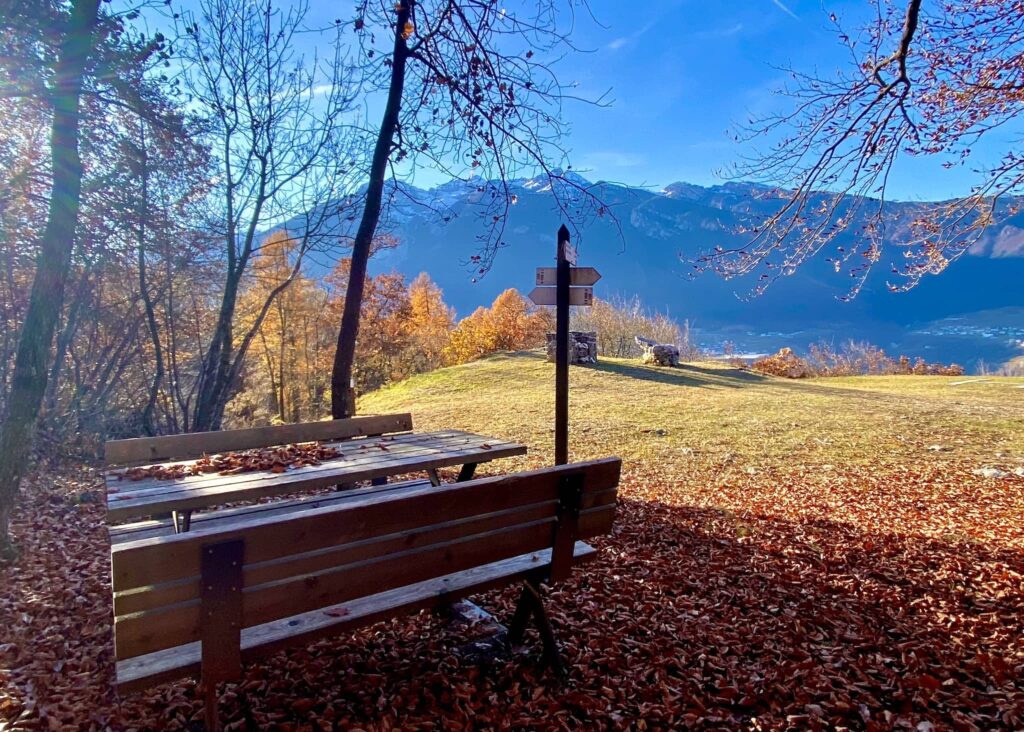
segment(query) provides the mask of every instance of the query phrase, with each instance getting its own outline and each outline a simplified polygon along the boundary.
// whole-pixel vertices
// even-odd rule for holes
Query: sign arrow
[[[556,287],[535,287],[529,294],[529,298],[535,305],[552,306],[557,304]],[[588,286],[586,287],[571,287],[569,291],[569,304],[576,306],[591,306],[593,303],[593,288]]]
[[[573,286],[588,286],[596,284],[601,278],[600,274],[594,267],[574,267],[570,269],[570,284]],[[556,285],[557,275],[557,269],[553,267],[538,267],[536,271],[536,284],[539,286],[552,286]]]

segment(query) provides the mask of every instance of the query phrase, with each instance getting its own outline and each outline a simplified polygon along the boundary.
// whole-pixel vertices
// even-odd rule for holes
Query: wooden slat
[[[233,502],[248,501],[301,491],[317,490],[341,483],[362,481],[399,474],[415,472],[429,468],[441,468],[464,464],[468,461],[485,461],[527,454],[525,447],[518,446],[505,449],[492,449],[485,453],[472,449],[451,451],[443,454],[416,455],[407,457],[387,456],[352,467],[342,464],[325,469],[303,468],[292,472],[219,487],[198,487],[183,491],[171,491],[155,495],[127,498],[108,504],[108,521],[115,522],[141,516],[147,516],[175,510],[201,509]]]
[[[601,460],[441,486],[412,489],[395,498],[370,496],[346,506],[314,509],[285,517],[259,519],[241,528],[219,531],[200,528],[186,534],[125,543],[112,548],[113,590],[118,591],[198,576],[198,550],[204,542],[246,536],[259,536],[247,549],[247,563],[257,563],[333,545],[375,538],[382,534],[406,531],[422,526],[556,499],[559,476],[577,471],[585,471],[584,509],[594,494],[618,485],[620,462],[616,457]]]
[[[406,554],[430,545],[455,541],[460,538],[545,520],[550,522],[555,513],[553,503],[549,501],[435,525],[428,528],[383,535],[376,539],[332,546],[271,561],[247,565],[244,572],[244,587],[251,588],[297,577],[305,578],[310,575],[371,560],[389,555]],[[114,593],[114,615],[121,616],[185,603],[198,599],[200,591],[198,577],[181,580]],[[611,489],[595,495],[592,511],[603,509],[614,511],[615,491]]]
[[[522,554],[540,551],[550,546],[554,521],[553,514],[548,519],[483,533],[400,553],[386,555],[322,572],[244,589],[243,626],[248,627],[383,591],[421,582],[440,575],[454,573]],[[116,658],[121,660],[198,640],[203,630],[200,603],[193,602],[152,611],[115,618]],[[579,536],[584,539],[610,531],[615,507],[607,506],[580,516]]]
[[[473,448],[443,451],[435,450],[404,457],[383,452],[379,458],[361,462],[351,466],[342,461],[332,461],[319,466],[298,469],[287,473],[263,475],[254,473],[252,478],[207,486],[201,483],[197,486],[183,489],[172,486],[158,494],[138,495],[133,492],[122,496],[114,495],[108,497],[108,521],[113,522],[175,510],[198,509],[230,502],[245,501],[304,490],[311,490],[330,486],[342,482],[352,482],[423,470],[430,468],[441,468],[472,462],[480,462],[526,454],[525,446],[508,443],[509,447],[495,446],[488,450]],[[224,476],[238,478],[243,476]]]
[[[246,429],[195,433],[145,438],[137,438],[106,442],[105,456],[107,465],[119,465],[137,463],[148,463],[196,457],[209,454],[300,442],[335,439],[403,432],[412,430],[412,414],[393,414],[316,422],[260,427]]]
[[[192,528],[222,528],[227,525],[248,522],[254,519],[271,516],[281,516],[315,508],[347,504],[370,495],[399,492],[406,489],[430,485],[430,480],[420,479],[364,488],[358,488],[297,498],[292,500],[276,501],[234,508],[195,514],[192,518]],[[172,519],[150,519],[129,524],[116,525],[109,527],[111,545],[175,534]]]
[[[243,662],[250,662],[287,647],[351,630],[402,614],[446,604],[454,600],[506,585],[531,576],[539,576],[550,561],[550,550],[544,550],[473,568],[463,572],[364,597],[339,605],[317,610],[243,630],[241,642]],[[116,668],[116,681],[119,691],[126,693],[140,690],[185,676],[198,674],[201,644],[191,643],[186,645],[118,662]],[[595,551],[582,541],[576,544],[575,557],[577,564],[592,560],[596,555]]]
[[[340,465],[358,465],[392,455],[423,454],[470,448],[483,450],[482,444],[499,447],[507,447],[517,444],[503,441],[489,441],[486,437],[458,431],[441,431],[428,433],[411,433],[387,437],[358,439],[346,442],[324,442],[323,446],[336,447],[342,454],[338,457],[326,459],[319,464],[291,470],[286,474],[305,473],[336,469]],[[109,472],[105,478],[111,504],[132,498],[192,489],[199,487],[209,488],[234,485],[268,479],[280,478],[280,474],[265,470],[223,475],[215,473],[195,475],[169,480],[152,477],[137,480],[123,479],[121,471]],[[191,466],[197,461],[179,461],[160,465]]]

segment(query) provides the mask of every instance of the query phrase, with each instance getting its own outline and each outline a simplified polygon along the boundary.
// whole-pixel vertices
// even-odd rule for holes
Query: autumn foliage
[[[272,291],[288,280],[288,285],[275,296],[259,327],[237,392],[227,408],[227,417],[232,425],[297,422],[327,417],[330,412],[330,376],[336,336],[334,325],[339,321],[350,276],[350,260],[344,258],[322,279],[295,269],[294,240],[278,232],[262,244],[239,300],[240,330],[251,328]],[[423,272],[409,283],[400,273],[390,272],[366,277],[361,308],[361,326],[357,343],[354,379],[358,395],[442,366],[464,363],[498,351],[514,351],[543,346],[545,334],[554,327],[549,311],[534,306],[513,288],[501,293],[490,307],[482,307],[458,323],[454,309],[444,301],[442,290]],[[393,246],[394,242],[383,241],[380,246]]]
[[[449,342],[444,350],[444,357],[447,364],[465,363],[497,351],[515,351],[538,347],[544,344],[545,334],[553,329],[554,324],[551,310],[536,308],[515,289],[508,289],[498,296],[490,308],[481,307],[459,323],[457,328],[451,334]]]
[[[913,360],[906,356],[890,357],[879,347],[850,341],[838,350],[827,343],[812,344],[806,357],[799,356],[789,348],[783,348],[774,354],[755,361],[751,366],[753,370],[769,375],[791,378],[825,377],[870,375],[918,375],[961,376],[965,370],[957,364],[930,363],[919,357]]]

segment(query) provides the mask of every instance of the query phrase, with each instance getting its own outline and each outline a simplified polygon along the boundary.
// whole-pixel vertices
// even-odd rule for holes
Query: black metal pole
[[[556,348],[555,465],[562,465],[568,463],[568,429],[569,351],[570,267],[566,249],[569,245],[570,235],[568,230],[563,224],[558,232],[556,287]]]

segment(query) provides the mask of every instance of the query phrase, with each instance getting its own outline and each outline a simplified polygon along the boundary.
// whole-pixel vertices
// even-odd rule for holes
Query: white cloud
[[[617,38],[610,42],[606,47],[610,50],[616,51],[635,41],[652,29],[656,23],[653,19],[630,35]]]
[[[772,0],[773,4],[787,14],[793,18],[799,20],[799,16],[795,13],[781,0]]]
[[[744,30],[744,23],[736,23],[733,25],[716,29],[701,31],[696,34],[697,37],[706,38],[717,38],[730,37],[738,34]]]

